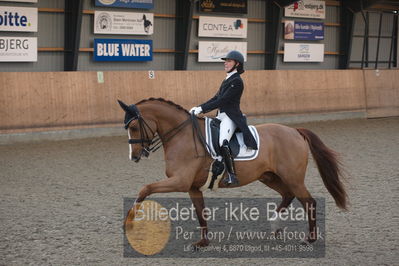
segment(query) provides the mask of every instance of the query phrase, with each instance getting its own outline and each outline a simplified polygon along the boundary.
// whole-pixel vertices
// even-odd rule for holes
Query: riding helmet
[[[229,52],[225,57],[221,58],[222,60],[231,59],[236,61],[242,64],[244,64],[244,57],[239,51],[233,50]]]
[[[233,50],[229,52],[225,57],[221,58],[223,60],[230,59],[235,60],[235,61],[240,63],[238,67],[234,66],[231,71],[233,71],[233,69],[237,69],[237,71],[240,75],[241,74],[245,72],[244,67],[244,57],[239,51]]]

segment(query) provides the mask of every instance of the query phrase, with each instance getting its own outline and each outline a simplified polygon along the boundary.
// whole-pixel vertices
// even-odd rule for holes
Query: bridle
[[[142,116],[138,115],[138,116],[133,118],[129,120],[127,124],[125,124],[125,129],[129,131],[129,124],[135,120],[138,120],[139,130],[140,134],[140,138],[138,139],[133,139],[129,138],[128,141],[129,144],[140,144],[142,149],[140,155],[136,160],[137,163],[140,160],[142,155],[143,156],[148,157],[150,152],[153,149],[149,146],[154,142],[155,133],[148,124],[142,117]],[[148,131],[148,129],[153,137],[153,138],[150,138]]]
[[[187,125],[191,122],[191,116],[187,119],[174,128],[170,130],[161,136],[158,132],[154,132],[154,131],[143,118],[139,110],[133,104],[135,111],[135,116],[125,122],[125,129],[128,130],[130,123],[136,120],[138,121],[139,130],[140,134],[140,139],[135,139],[129,138],[128,141],[129,144],[141,144],[141,151],[139,157],[136,158],[135,162],[139,162],[142,156],[149,157],[150,152],[154,152],[158,150],[162,146],[171,139],[178,133]]]

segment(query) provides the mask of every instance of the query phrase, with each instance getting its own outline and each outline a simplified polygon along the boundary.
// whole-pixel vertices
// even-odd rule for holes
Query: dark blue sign
[[[310,22],[299,22],[295,21],[294,28],[294,39],[297,40],[324,40],[324,24],[322,23]]]
[[[124,39],[94,39],[94,60],[97,61],[152,61],[152,56],[153,52],[152,45],[152,40],[146,40]]]
[[[199,2],[199,6],[200,12],[211,12],[232,13],[247,14],[248,6],[247,0],[200,0]]]
[[[95,0],[95,5],[98,6],[114,7],[129,8],[151,9],[154,7],[153,0]]]

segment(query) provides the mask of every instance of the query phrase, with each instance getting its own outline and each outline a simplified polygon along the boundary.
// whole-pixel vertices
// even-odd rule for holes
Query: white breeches
[[[224,113],[220,113],[215,117],[218,118],[220,121],[221,119],[220,130],[219,142],[220,148],[223,144],[223,141],[227,139],[229,141],[234,133],[236,126],[234,122],[223,112]]]

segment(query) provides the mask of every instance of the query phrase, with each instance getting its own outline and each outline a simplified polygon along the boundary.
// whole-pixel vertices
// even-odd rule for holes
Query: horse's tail
[[[342,172],[340,168],[340,163],[338,159],[337,153],[326,146],[316,134],[309,130],[301,128],[296,129],[305,139],[308,143],[311,152],[323,181],[327,189],[333,197],[335,201],[337,206],[342,209],[347,209],[347,195],[344,187],[340,179],[342,176]]]

